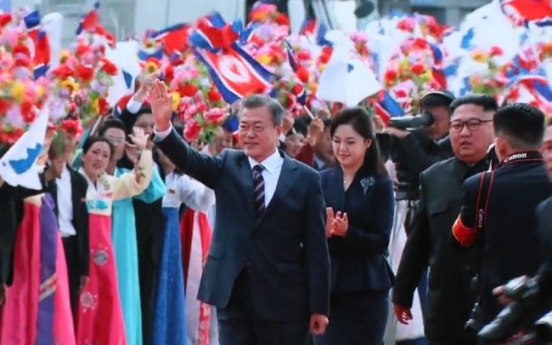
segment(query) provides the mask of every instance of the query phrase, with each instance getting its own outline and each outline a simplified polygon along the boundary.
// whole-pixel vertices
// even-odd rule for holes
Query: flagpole
[[[302,106],[305,111],[310,118],[313,119],[315,118],[315,115],[309,110],[307,106],[304,105]]]

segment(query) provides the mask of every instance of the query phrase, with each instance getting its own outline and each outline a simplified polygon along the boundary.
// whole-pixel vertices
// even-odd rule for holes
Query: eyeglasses
[[[454,121],[450,122],[450,130],[453,132],[461,132],[463,129],[465,125],[471,133],[477,131],[480,127],[482,123],[486,123],[494,121],[492,120],[491,120],[469,119],[471,120],[465,121]]]

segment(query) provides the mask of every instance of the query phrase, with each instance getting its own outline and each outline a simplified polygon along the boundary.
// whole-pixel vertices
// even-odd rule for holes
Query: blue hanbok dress
[[[163,212],[165,219],[165,236],[160,260],[158,282],[155,296],[153,332],[152,345],[179,344],[187,344],[186,333],[185,293],[182,260],[182,252],[180,234],[179,208],[182,203],[198,212],[206,212],[215,202],[214,191],[185,175],[170,173],[164,178],[167,192],[163,198]]]
[[[116,261],[116,268],[119,286],[119,291],[122,307],[127,341],[127,345],[143,345],[141,300],[140,294],[137,237],[136,233],[135,214],[132,202],[133,198],[119,199],[113,203],[113,209],[112,220],[113,224],[112,239]],[[166,191],[164,183],[159,173],[157,168],[154,168],[151,182],[145,191],[134,197],[147,203],[151,203],[162,198]],[[115,177],[117,177],[130,171],[123,168],[117,168],[115,172]]]

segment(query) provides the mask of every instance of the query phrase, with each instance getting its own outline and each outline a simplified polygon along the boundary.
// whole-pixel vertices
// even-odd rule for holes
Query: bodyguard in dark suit
[[[339,165],[321,172],[322,188],[327,207],[328,216],[327,231],[331,261],[331,277],[330,322],[325,335],[315,338],[315,345],[382,345],[389,307],[388,302],[388,293],[394,279],[392,271],[387,261],[387,250],[393,222],[394,210],[393,185],[380,158],[371,121],[367,113],[358,107],[341,111],[333,120],[331,131],[334,153]]]
[[[481,310],[480,319],[482,324],[486,324],[492,320],[502,308],[498,303],[492,293],[493,289],[518,276],[536,274],[541,261],[539,253],[540,235],[537,229],[535,213],[536,206],[552,194],[552,186],[547,175],[542,156],[539,151],[543,137],[545,116],[543,112],[527,104],[518,103],[506,106],[498,111],[494,116],[494,125],[496,136],[496,153],[501,163],[496,169],[492,178],[488,202],[484,209],[484,225],[482,231],[478,232],[476,227],[479,223],[475,216],[481,214],[476,205],[481,176],[477,175],[465,181],[463,187],[465,195],[461,213],[453,228],[453,235],[461,247],[474,247],[481,258],[480,273],[480,298]]]
[[[220,157],[212,157],[198,153],[189,147],[172,128],[170,121],[172,108],[164,83],[156,81],[150,95],[156,125],[155,142],[180,170],[213,189],[217,198],[215,228],[207,262],[205,266],[199,290],[199,299],[217,307],[221,345],[240,344],[274,344],[301,345],[306,343],[309,329],[313,334],[323,334],[327,323],[329,296],[329,258],[325,230],[325,205],[323,201],[319,175],[311,169],[276,150],[284,110],[279,103],[265,96],[255,95],[243,100],[239,114],[240,124],[239,134],[244,150],[225,150]]]
[[[395,313],[399,322],[406,324],[412,317],[410,310],[412,306],[413,297],[421,277],[428,266],[430,271],[427,298],[424,312],[425,334],[430,344],[447,345],[451,344],[466,345],[473,344],[476,340],[464,331],[464,325],[469,316],[474,300],[470,291],[470,282],[475,273],[473,256],[450,246],[450,230],[461,208],[463,197],[462,184],[465,179],[488,168],[486,153],[494,138],[492,118],[498,107],[496,100],[492,97],[481,95],[470,95],[455,100],[451,105],[450,137],[455,157],[435,164],[423,172],[420,177],[421,191],[419,220],[409,234],[398,270],[392,298]]]
[[[52,145],[50,152],[50,162],[56,177],[56,187],[52,194],[56,206],[55,210],[64,248],[68,271],[69,289],[74,320],[77,320],[77,307],[79,291],[85,283],[89,273],[89,216],[85,201],[88,184],[85,178],[79,173],[71,168],[67,163],[74,148],[73,142],[67,138],[60,136],[53,141],[60,140],[64,141],[58,145]],[[65,147],[64,152],[55,152],[55,147]]]

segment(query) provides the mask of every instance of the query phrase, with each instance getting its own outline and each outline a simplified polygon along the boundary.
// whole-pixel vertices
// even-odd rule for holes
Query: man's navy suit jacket
[[[282,154],[284,161],[274,196],[259,219],[255,216],[252,169],[246,155],[240,150],[224,150],[220,157],[213,157],[196,152],[173,130],[168,137],[154,140],[156,144],[182,172],[194,178],[215,191],[216,199],[216,216],[214,234],[200,285],[198,299],[222,309],[228,305],[236,279],[245,268],[248,272],[252,303],[258,316],[264,320],[275,321],[305,320],[313,313],[329,315],[330,273],[330,262],[325,231],[325,205],[322,193],[319,174],[311,168]]]

